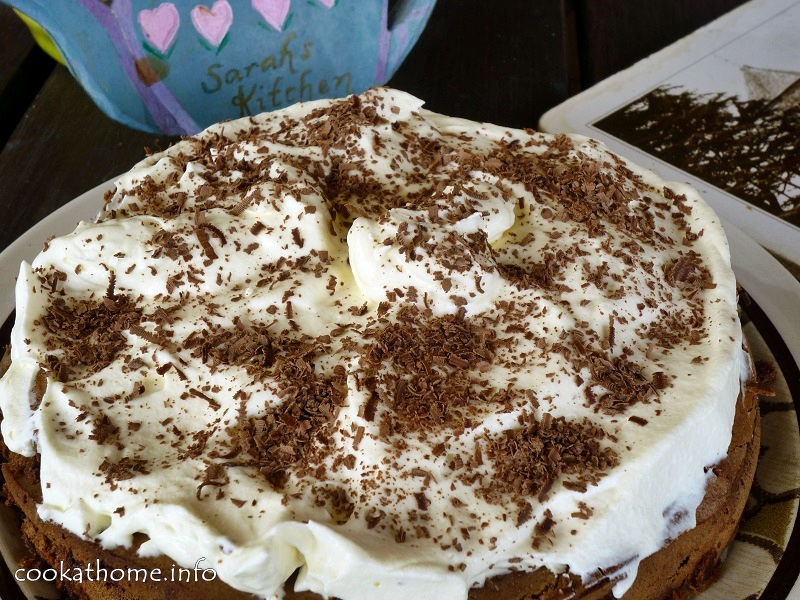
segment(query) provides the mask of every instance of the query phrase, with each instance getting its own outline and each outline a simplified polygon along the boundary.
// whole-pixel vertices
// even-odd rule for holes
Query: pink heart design
[[[319,0],[319,2],[329,9],[333,7],[336,1],[337,0]]]
[[[291,0],[252,0],[252,6],[264,19],[269,25],[277,31],[281,31],[286,20],[290,8]]]
[[[194,26],[198,33],[210,43],[213,47],[217,48],[221,44],[231,25],[233,20],[233,14],[232,9],[227,0],[216,0],[210,10],[207,6],[199,5],[195,6],[191,11],[191,19]]]
[[[166,54],[174,42],[180,23],[178,11],[174,4],[166,2],[151,10],[143,9],[138,14],[138,21],[147,42],[161,54]]]

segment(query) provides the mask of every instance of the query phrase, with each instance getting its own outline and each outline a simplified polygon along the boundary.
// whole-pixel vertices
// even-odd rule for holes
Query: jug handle
[[[382,53],[385,57],[384,72],[377,75],[380,84],[390,79],[412,48],[414,43],[424,28],[437,0],[400,0],[393,10],[393,22],[390,29],[388,25],[388,0],[384,3],[384,35]]]

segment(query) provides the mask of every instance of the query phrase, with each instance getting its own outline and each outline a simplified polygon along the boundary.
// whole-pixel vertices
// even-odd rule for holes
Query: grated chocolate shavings
[[[143,317],[141,311],[129,297],[117,294],[113,298],[105,297],[99,302],[86,301],[69,303],[61,297],[54,298],[41,318],[41,322],[47,334],[47,346],[54,352],[46,356],[47,365],[59,381],[66,382],[71,376],[79,371],[94,373],[104,368],[112,362],[127,344],[123,331],[137,326]]]
[[[571,489],[580,489],[599,480],[604,471],[619,464],[619,457],[613,450],[600,444],[606,435],[603,430],[586,419],[579,421],[570,421],[563,417],[554,418],[546,412],[540,421],[530,416],[522,428],[503,431],[501,436],[494,438],[483,436],[484,455],[493,463],[494,471],[491,481],[484,482],[476,492],[490,501],[501,502],[507,493],[523,498],[535,498],[541,501],[547,497],[547,493],[559,478],[566,476]]]
[[[464,420],[472,403],[481,401],[481,397],[473,391],[481,385],[476,376],[480,365],[490,362],[494,354],[494,332],[480,327],[457,315],[449,315],[426,321],[420,319],[418,308],[405,307],[398,316],[399,322],[388,324],[374,336],[374,340],[362,352],[361,365],[365,372],[365,383],[371,391],[368,410],[363,411],[365,418],[374,417],[378,405],[389,409],[382,412],[382,431],[389,436],[436,430],[445,427],[455,427]]]

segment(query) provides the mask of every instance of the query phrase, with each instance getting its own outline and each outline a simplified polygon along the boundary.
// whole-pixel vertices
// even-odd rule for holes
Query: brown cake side
[[[739,398],[728,456],[713,468],[716,476],[710,480],[705,497],[697,511],[697,526],[673,540],[659,552],[643,560],[632,588],[623,596],[624,600],[660,600],[702,590],[712,582],[725,552],[735,535],[756,469],[760,442],[760,418],[757,395],[750,390]],[[35,508],[41,497],[38,459],[24,457],[8,451],[3,444],[3,452],[6,462],[2,467],[8,503],[19,508],[22,514],[22,536],[36,557],[55,568],[66,566],[68,570],[99,563],[110,572],[114,569],[143,569],[149,572],[176,573],[178,568],[168,557],[142,558],[136,554],[136,547],[105,550],[96,544],[82,539],[54,523],[41,521]],[[556,576],[543,568],[534,572],[513,574],[492,578],[483,588],[470,591],[470,600],[552,600],[566,598],[585,600],[613,599],[614,572],[599,574],[595,581],[583,583],[567,574]],[[233,589],[220,581],[143,582],[124,578],[119,581],[83,581],[80,585],[69,581],[59,582],[70,597],[94,600],[138,599],[189,600],[254,598],[248,594]],[[319,595],[292,591],[290,582],[287,586],[287,600],[317,600]],[[9,362],[7,352],[0,373],[5,373]],[[145,541],[142,535],[137,542]]]

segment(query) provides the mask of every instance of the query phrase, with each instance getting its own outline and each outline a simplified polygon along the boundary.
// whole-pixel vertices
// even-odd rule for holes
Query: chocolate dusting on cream
[[[556,481],[564,475],[563,484],[570,489],[585,489],[587,485],[596,483],[606,470],[619,464],[619,457],[615,451],[601,444],[606,435],[603,429],[586,420],[578,422],[561,417],[553,418],[548,412],[539,420],[528,414],[519,428],[507,430],[498,438],[484,440],[485,454],[495,467],[492,479],[477,492],[491,501],[502,502],[510,494],[520,499],[535,498],[539,501],[544,500]]]
[[[360,360],[364,384],[370,392],[370,404],[364,408],[364,417],[371,421],[379,410],[381,434],[387,437],[417,433],[424,436],[441,428],[458,429],[469,419],[471,404],[496,401],[498,394],[474,376],[494,358],[495,332],[466,320],[460,313],[425,320],[419,310],[411,306],[405,306],[397,313],[397,322],[387,324],[375,333],[371,342],[364,349]]]
[[[282,488],[290,469],[298,469],[301,473],[318,465],[318,454],[324,451],[336,415],[343,400],[343,381],[319,377],[305,357],[305,352],[301,350],[278,364],[277,372],[282,404],[260,417],[248,419],[240,423],[239,444],[243,452],[253,457],[262,475],[276,488]]]
[[[77,370],[85,369],[91,372],[100,371],[114,360],[128,343],[122,332],[138,326],[143,313],[129,297],[115,294],[114,298],[105,297],[99,302],[77,302],[58,297],[53,299],[39,322],[48,335],[46,345],[50,352],[46,357],[46,368],[52,372],[58,381],[67,382]]]

